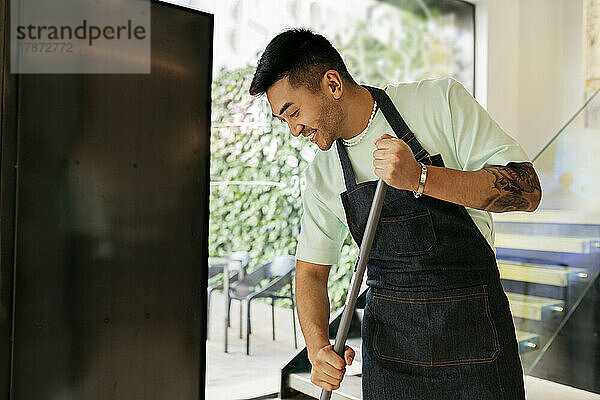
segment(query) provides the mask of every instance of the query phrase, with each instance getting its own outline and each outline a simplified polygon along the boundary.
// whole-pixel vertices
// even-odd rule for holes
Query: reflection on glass
[[[517,213],[495,214],[497,256],[500,273],[513,314],[523,366],[526,374],[594,392],[600,392],[600,367],[598,363],[600,322],[600,312],[596,306],[599,295],[597,288],[600,265],[600,184],[598,161],[600,150],[600,95],[598,90],[548,143],[533,160],[542,185],[543,199],[536,213]]]
[[[581,214],[590,213],[600,216],[600,185],[598,185],[598,169],[593,167],[600,152],[600,97],[597,91],[587,102],[534,159],[535,165],[544,188],[544,199],[539,208],[546,211],[555,210],[563,210],[575,211]]]

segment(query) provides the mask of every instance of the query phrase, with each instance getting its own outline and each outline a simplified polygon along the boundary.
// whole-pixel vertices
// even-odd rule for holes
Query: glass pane
[[[595,162],[600,152],[600,97],[597,91],[588,101],[557,134],[534,159],[536,169],[544,186],[544,198],[540,206],[540,210],[571,211],[584,215],[591,213],[595,215],[600,215],[600,187]]]
[[[600,150],[600,95],[598,90],[533,160],[542,185],[543,199],[536,213],[517,213],[495,214],[497,256],[501,277],[510,303],[519,340],[519,347],[525,373],[589,391],[600,392],[600,375],[597,360],[600,349],[598,334],[600,330],[600,316],[597,305],[599,296],[597,288],[600,263],[600,190],[597,161]]]

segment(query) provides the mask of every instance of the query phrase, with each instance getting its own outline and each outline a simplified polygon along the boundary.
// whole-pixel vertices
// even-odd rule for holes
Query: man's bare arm
[[[524,211],[531,212],[538,208],[541,198],[541,189],[539,180],[532,164],[525,161],[525,163],[510,163],[505,166],[494,166],[475,171],[463,171],[440,167],[428,166],[428,174],[424,190],[424,194],[447,201],[463,205],[472,208],[499,213],[511,211]]]
[[[309,358],[313,357],[319,349],[329,344],[328,334],[329,326],[329,299],[327,289],[327,282],[331,265],[323,265],[297,260],[295,278],[296,298],[298,315],[301,328],[306,342]]]
[[[518,163],[512,162],[504,166],[494,166],[474,171],[464,171],[444,167],[428,166],[428,171],[423,193],[432,197],[468,207],[492,212],[523,211],[534,211],[538,206],[541,199],[541,190],[539,181],[533,165],[529,162]],[[421,167],[415,159],[411,149],[407,143],[388,134],[384,134],[374,142],[377,148],[373,153],[374,173],[392,187],[403,190],[417,190],[421,173]]]
[[[495,212],[518,211],[516,210],[529,211],[534,211],[537,207],[541,199],[541,188],[539,180],[535,171],[531,163],[510,163],[505,167],[492,167],[483,169],[493,177],[494,190],[498,193],[493,193],[484,203],[482,207],[483,209]]]
[[[345,372],[345,366],[352,363],[355,353],[349,346],[345,347],[343,359],[334,352],[328,338],[329,326],[329,300],[327,290],[327,284],[330,265],[315,264],[303,261],[297,260],[295,277],[296,283],[296,297],[299,320],[306,343],[309,360],[312,364],[311,373],[311,382],[320,387],[329,391],[338,389]]]

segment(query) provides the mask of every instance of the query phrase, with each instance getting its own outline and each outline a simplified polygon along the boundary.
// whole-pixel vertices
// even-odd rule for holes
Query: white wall
[[[507,132],[521,143],[530,157],[534,157],[544,145],[576,111],[584,102],[583,83],[583,0],[476,0],[478,41],[477,46],[476,98],[485,106],[492,116]]]

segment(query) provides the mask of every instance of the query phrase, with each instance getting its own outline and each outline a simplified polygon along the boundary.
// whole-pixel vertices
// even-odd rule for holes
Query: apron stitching
[[[479,298],[483,298],[485,296],[483,295],[477,296],[473,296],[468,298],[456,299],[439,300],[433,301],[424,301],[416,300],[412,301],[404,300],[398,300],[393,298],[387,297],[385,297],[381,295],[377,295],[377,298],[379,298],[383,300],[386,300],[398,303],[417,304],[430,304],[445,303],[465,301],[471,299]]]
[[[470,298],[475,298],[487,296],[487,294],[482,292],[482,293],[467,294],[463,295],[449,296],[430,298],[424,298],[420,299],[416,298],[403,298],[385,295],[380,294],[376,294],[376,296],[382,298],[396,301],[402,303],[404,302],[409,303],[417,302],[415,303],[437,303],[453,301],[464,301]]]
[[[495,349],[494,355],[496,355],[500,352],[497,336],[497,331],[489,309],[489,301],[487,291],[487,285],[484,285],[484,291],[486,292],[484,297],[484,301],[486,308],[486,312],[491,325],[493,337],[494,337]]]
[[[382,223],[399,222],[401,222],[408,221],[413,219],[420,218],[424,216],[427,216],[428,214],[427,212],[417,215],[405,218],[399,218],[391,220],[385,220],[384,222],[383,218],[387,218],[385,217],[384,216],[380,222]],[[388,218],[395,218],[397,217],[386,217]]]
[[[470,364],[478,364],[494,362],[495,358],[468,359],[447,361],[433,362],[435,363],[414,361],[391,356],[383,355],[377,353],[379,357],[393,361],[396,361],[412,365],[421,366],[430,366],[435,367],[452,366]]]
[[[483,285],[484,291],[486,294],[484,299],[486,306],[486,311],[489,320],[491,324],[495,342],[496,346],[496,350],[495,355],[499,354],[500,351],[499,346],[497,339],[497,334],[495,324],[491,316],[489,308],[488,290],[487,285]],[[502,388],[502,383],[498,369],[498,365],[497,361],[494,365],[498,382],[498,385],[500,389],[502,398],[503,399],[505,398],[504,391],[503,386]]]
[[[430,360],[430,364],[433,365],[433,353],[431,344],[430,323],[428,308],[427,304],[426,303],[424,307],[425,309],[427,321],[427,332],[428,344]],[[425,298],[425,295],[423,291],[421,294],[423,299]]]
[[[377,348],[377,340],[379,332],[379,324],[377,320],[376,313],[376,303],[377,302],[373,301],[373,310],[372,317],[375,322],[375,333],[373,339],[373,346],[374,350],[377,355],[381,355],[378,349]],[[374,294],[378,293],[377,292],[376,289]]]
[[[366,186],[376,185],[377,184],[376,180],[375,182],[370,181],[368,182],[364,182],[364,185],[356,188],[350,191],[348,191],[344,193],[342,193],[346,195],[346,196]]]
[[[416,160],[423,162],[424,160],[428,160],[430,161],[426,162],[427,165],[431,165],[433,163],[429,154],[427,153]]]

